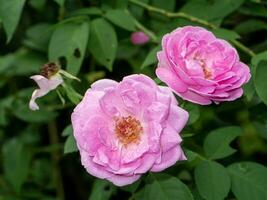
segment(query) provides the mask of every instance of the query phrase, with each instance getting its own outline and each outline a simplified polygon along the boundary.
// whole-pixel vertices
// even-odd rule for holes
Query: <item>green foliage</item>
[[[241,135],[242,131],[239,127],[235,127],[233,126],[231,127],[225,127],[217,129],[213,131],[205,138],[204,143],[204,149],[206,156],[210,158],[211,159],[220,159],[228,156],[237,151],[229,146],[229,145],[237,136]]]
[[[93,185],[91,195],[89,196],[89,200],[104,200],[109,199],[114,192],[115,191],[115,187],[110,183],[108,181],[100,180],[95,180],[94,184]]]
[[[19,22],[23,7],[25,3],[25,0],[7,0],[9,1],[4,0],[0,0],[0,18],[3,24],[7,37],[7,41],[8,43],[11,39],[14,33]]]
[[[195,169],[195,179],[198,190],[202,197],[208,200],[220,200],[225,199],[230,189],[230,179],[226,169],[220,164],[216,162],[212,161],[203,161],[202,163],[198,165]]]
[[[89,48],[96,60],[105,66],[111,71],[112,67],[116,54],[118,42],[117,41],[116,33],[114,29],[106,20],[99,18],[94,20],[91,23],[91,30],[89,44]]]
[[[236,163],[229,166],[228,169],[231,179],[232,184],[231,189],[237,198],[238,199],[247,200],[256,199],[254,200],[259,200],[266,199],[267,197],[267,193],[266,189],[267,185],[267,168],[259,164],[250,162],[242,162],[240,163]]]
[[[49,60],[56,61],[62,57],[66,59],[66,68],[68,72],[75,75],[79,72],[85,53],[86,48],[89,35],[89,26],[88,22],[84,22],[80,24],[78,23],[66,23],[59,25],[53,33],[50,40],[48,52]]]
[[[178,178],[169,176],[170,175],[164,174],[150,174],[148,178],[148,182],[145,187],[144,190],[144,194],[145,199],[152,200],[163,200],[174,199],[189,200],[193,200],[193,197],[186,185],[183,184]]]

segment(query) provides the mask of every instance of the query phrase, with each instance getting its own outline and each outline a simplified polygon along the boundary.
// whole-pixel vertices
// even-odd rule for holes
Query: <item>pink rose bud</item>
[[[87,91],[83,99],[74,110],[71,117],[74,134],[81,157],[82,164],[90,174],[99,178],[108,180],[119,186],[130,184],[139,179],[141,175],[149,171],[156,172],[161,171],[173,165],[179,160],[185,160],[186,158],[181,147],[182,139],[179,134],[184,127],[188,119],[188,113],[180,107],[171,91],[168,87],[161,86],[157,86],[152,79],[144,75],[132,75],[124,78],[121,82],[105,79],[95,82]]]
[[[39,107],[35,101],[36,101],[36,99],[46,95],[48,93],[52,90],[56,89],[59,85],[63,83],[63,80],[61,76],[58,72],[59,72],[59,67],[54,63],[48,63],[43,66],[41,70],[41,75],[36,75],[29,77],[32,79],[36,82],[39,87],[39,89],[34,90],[31,99],[29,103],[29,108],[32,110],[39,110]]]
[[[211,104],[212,102],[219,103],[225,101],[232,101],[242,96],[243,92],[241,86],[249,81],[251,76],[248,66],[241,62],[237,52],[227,41],[217,38],[209,31],[201,27],[185,26],[186,27],[179,28],[170,33],[165,35],[162,40],[162,50],[157,54],[159,62],[156,71],[158,78],[164,82],[179,96],[184,99],[198,104],[205,105]]]
[[[135,45],[141,45],[147,43],[149,41],[149,37],[143,32],[139,31],[141,32],[135,32],[131,34],[131,42]]]

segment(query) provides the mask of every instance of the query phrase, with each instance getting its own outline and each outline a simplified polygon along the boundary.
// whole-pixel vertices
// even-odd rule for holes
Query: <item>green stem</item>
[[[53,164],[53,173],[57,191],[57,196],[60,200],[64,200],[65,199],[64,194],[63,184],[62,181],[62,177],[59,165],[60,155],[60,151],[56,150],[58,151],[51,151],[52,160]],[[55,121],[51,121],[53,122],[49,122],[48,127],[49,138],[51,145],[58,145],[59,143],[58,133],[57,128]]]
[[[212,29],[215,29],[220,28],[215,25],[209,22],[198,18],[183,12],[179,12],[173,13],[175,12],[169,12],[163,9],[148,5],[148,4],[141,2],[138,0],[130,0],[128,1],[138,6],[145,8],[146,10],[160,14],[170,18],[183,18],[188,20],[205,26]],[[255,53],[247,47],[240,42],[236,40],[231,40],[232,43],[241,50],[252,57],[255,56]]]
[[[154,34],[156,33],[154,33],[141,24],[139,21],[135,20],[135,24],[138,29],[142,31],[147,35],[150,37],[153,42],[158,43],[158,39],[156,35]]]

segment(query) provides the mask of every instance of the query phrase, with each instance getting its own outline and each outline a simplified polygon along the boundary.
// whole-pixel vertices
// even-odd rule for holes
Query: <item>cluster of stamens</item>
[[[47,63],[43,65],[40,71],[40,75],[41,75],[49,79],[50,77],[54,75],[58,72],[60,68],[56,63],[52,62],[48,63]]]
[[[133,143],[137,143],[140,141],[140,137],[143,131],[143,129],[140,123],[140,121],[131,116],[129,116],[127,117],[116,118],[115,121],[115,133],[120,142],[121,143],[126,146],[129,144]]]

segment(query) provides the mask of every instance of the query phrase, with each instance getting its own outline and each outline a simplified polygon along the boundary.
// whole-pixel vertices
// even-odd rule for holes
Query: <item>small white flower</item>
[[[35,101],[36,101],[36,99],[41,97],[45,95],[51,91],[52,90],[56,89],[59,85],[63,83],[63,80],[60,74],[56,74],[48,78],[47,78],[41,75],[36,75],[29,77],[32,79],[36,82],[39,87],[39,89],[34,90],[33,94],[32,94],[29,106],[31,110],[39,110],[39,107]]]

